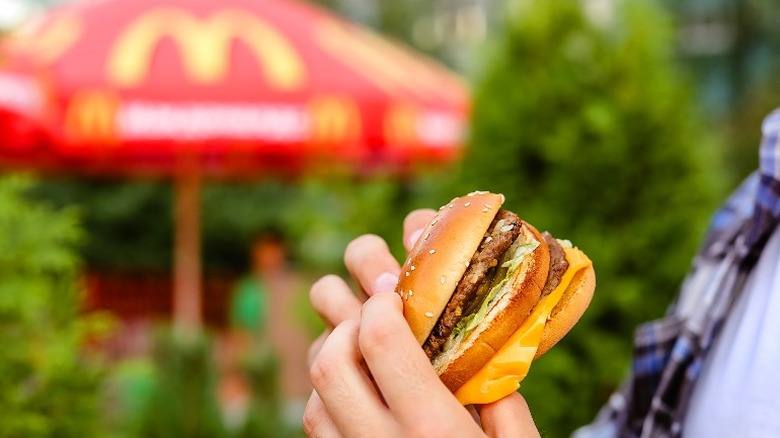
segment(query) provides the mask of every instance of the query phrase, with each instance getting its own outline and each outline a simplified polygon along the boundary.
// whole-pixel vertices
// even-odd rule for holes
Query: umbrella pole
[[[198,332],[202,324],[200,242],[200,210],[201,180],[198,172],[181,172],[175,180],[175,198],[174,205],[175,225],[174,280],[173,313],[175,331],[180,334],[193,334]]]

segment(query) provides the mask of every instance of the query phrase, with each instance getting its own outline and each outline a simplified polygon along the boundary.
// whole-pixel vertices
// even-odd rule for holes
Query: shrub
[[[17,176],[2,176],[0,180],[0,345],[0,437],[72,437],[97,436],[100,425],[100,392],[103,370],[101,363],[81,352],[85,340],[103,329],[101,317],[78,317],[79,299],[77,281],[79,262],[73,247],[83,236],[77,213],[74,209],[55,209],[45,203],[30,201],[24,194],[34,185],[30,179]]]

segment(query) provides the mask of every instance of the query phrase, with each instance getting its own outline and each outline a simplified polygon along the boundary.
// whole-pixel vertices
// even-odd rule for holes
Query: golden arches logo
[[[86,91],[75,95],[70,101],[66,109],[64,124],[65,134],[69,141],[75,144],[113,144],[117,141],[116,120],[119,104],[119,99],[116,95],[102,91]]]
[[[418,140],[418,111],[412,104],[396,104],[389,109],[385,115],[383,127],[385,137],[390,147],[409,147],[415,145]]]
[[[255,55],[269,83],[280,90],[293,90],[299,88],[304,81],[306,75],[303,63],[293,46],[275,28],[256,16],[237,10],[223,10],[201,19],[186,11],[172,8],[161,8],[147,13],[131,23],[119,37],[108,60],[107,74],[114,83],[124,86],[136,86],[145,79],[155,47],[163,37],[170,37],[178,44],[186,71],[194,81],[203,84],[213,84],[222,79],[230,67],[230,43],[234,38],[243,41]]]
[[[345,97],[331,96],[320,96],[312,99],[309,103],[309,112],[311,120],[311,138],[310,143],[316,145],[343,145],[358,142],[362,131],[361,117],[357,106],[353,100]]]

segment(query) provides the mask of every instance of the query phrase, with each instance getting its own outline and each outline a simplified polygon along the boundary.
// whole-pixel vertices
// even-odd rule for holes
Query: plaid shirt
[[[780,221],[780,108],[767,117],[762,126],[763,138],[760,149],[760,169],[745,180],[715,215],[702,248],[694,259],[692,268],[683,284],[678,298],[664,318],[638,327],[634,340],[634,354],[632,375],[602,409],[593,424],[577,431],[574,436],[578,438],[627,437],[680,437],[690,396],[707,356],[724,323],[729,310],[742,289],[745,281],[769,236]]]

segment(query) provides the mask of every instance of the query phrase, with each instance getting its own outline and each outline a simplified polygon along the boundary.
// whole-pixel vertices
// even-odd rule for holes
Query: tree
[[[100,390],[104,370],[96,360],[85,355],[82,349],[85,340],[100,331],[103,320],[98,317],[79,317],[79,291],[77,279],[79,263],[74,247],[83,235],[75,209],[55,209],[44,203],[31,201],[24,195],[33,184],[30,180],[15,176],[2,176],[0,180],[0,343],[3,347],[0,351],[0,437],[70,437],[97,436],[100,425]]]
[[[652,2],[625,0],[608,10],[584,11],[582,2],[527,0],[509,2],[502,30],[492,44],[476,85],[471,136],[456,191],[461,193],[477,189],[501,192],[508,196],[505,207],[556,236],[571,240],[592,258],[597,276],[596,295],[588,312],[572,333],[534,366],[522,387],[541,429],[553,436],[562,436],[589,420],[628,370],[632,330],[641,321],[661,316],[677,289],[702,234],[705,221],[713,207],[718,166],[692,103],[690,86],[675,67],[667,15]]]

